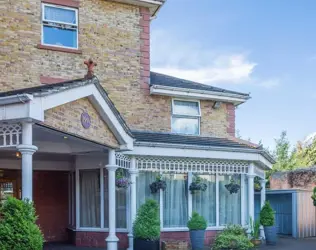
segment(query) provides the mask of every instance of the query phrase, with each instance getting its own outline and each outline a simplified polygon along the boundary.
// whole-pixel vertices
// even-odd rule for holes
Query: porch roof
[[[123,118],[119,112],[116,108],[114,104],[108,96],[107,92],[105,90],[101,85],[96,77],[90,79],[84,79],[86,78],[72,80],[58,83],[41,85],[39,86],[21,89],[10,91],[0,93],[0,98],[3,98],[13,96],[18,96],[23,102],[25,95],[31,95],[34,97],[41,97],[68,90],[72,89],[91,84],[92,83],[94,84],[114,114],[117,119],[124,129],[126,133],[133,137],[133,136],[128,126]],[[1,100],[0,105],[2,104]],[[8,103],[3,103],[6,104]]]

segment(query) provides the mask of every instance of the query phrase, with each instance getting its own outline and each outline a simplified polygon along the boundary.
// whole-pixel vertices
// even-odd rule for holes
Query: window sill
[[[109,232],[109,229],[107,228],[78,228],[76,229],[72,227],[68,227],[69,230],[79,232]],[[116,232],[119,233],[128,233],[128,229],[116,229]]]
[[[182,228],[178,227],[180,228],[163,228],[162,227],[161,232],[189,232],[189,229],[187,228]],[[217,231],[222,230],[226,227],[222,226],[217,226],[219,227],[213,226],[215,227],[208,227],[207,226],[206,231]]]
[[[39,44],[37,46],[38,49],[42,49],[56,51],[68,53],[78,54],[82,54],[82,51],[77,49],[64,48],[52,46],[45,45]]]

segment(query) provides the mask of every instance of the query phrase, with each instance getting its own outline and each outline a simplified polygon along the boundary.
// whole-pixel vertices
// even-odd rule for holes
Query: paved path
[[[298,240],[291,238],[279,238],[278,242],[276,246],[271,246],[263,245],[258,249],[263,250],[316,250],[316,238],[310,238],[306,239]]]

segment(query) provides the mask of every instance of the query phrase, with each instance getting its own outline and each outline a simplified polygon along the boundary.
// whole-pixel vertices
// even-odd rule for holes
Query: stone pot
[[[153,241],[149,240],[139,239],[135,238],[137,239],[134,239],[134,250],[159,250],[160,248],[160,240]]]
[[[262,243],[260,239],[251,239],[251,242],[255,247],[261,245],[261,243]]]
[[[267,245],[276,245],[277,241],[277,227],[275,226],[264,226],[264,230],[266,242]]]
[[[191,242],[192,250],[203,250],[204,248],[205,230],[191,230],[190,233],[190,238]]]

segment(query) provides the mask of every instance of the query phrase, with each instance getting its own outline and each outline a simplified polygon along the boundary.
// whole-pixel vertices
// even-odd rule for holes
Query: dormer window
[[[78,9],[46,4],[42,4],[42,45],[46,45],[59,47],[64,48],[78,49]]]
[[[201,117],[200,108],[200,103],[197,101],[176,100],[172,100],[172,132],[175,133],[193,135],[199,135],[200,133],[200,115]]]

